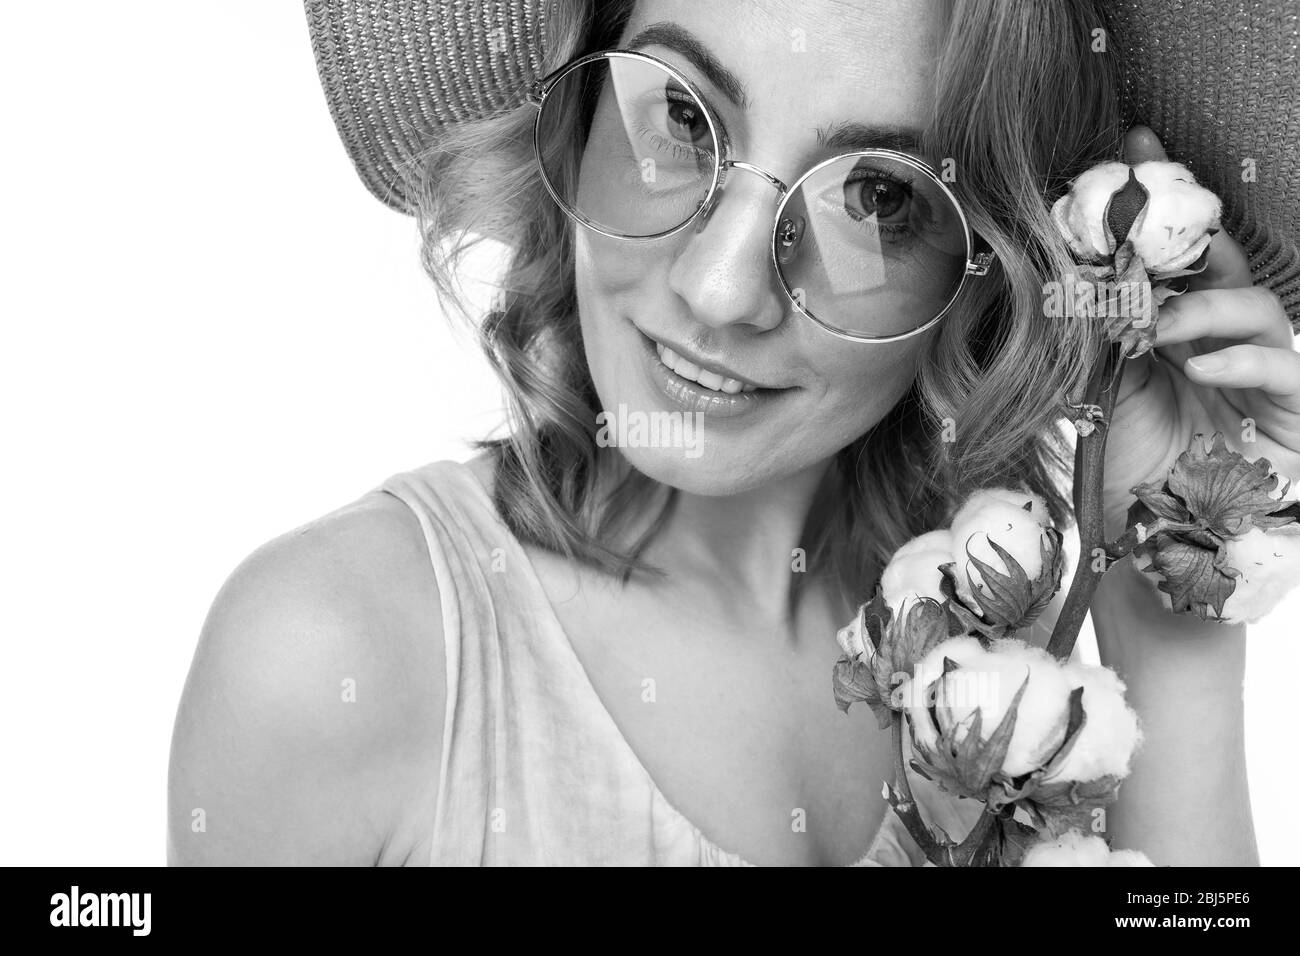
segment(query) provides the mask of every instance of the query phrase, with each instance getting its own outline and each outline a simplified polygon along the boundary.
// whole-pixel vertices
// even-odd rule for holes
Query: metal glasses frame
[[[606,50],[577,57],[529,85],[525,100],[537,108],[533,131],[534,151],[546,190],[565,213],[580,224],[606,237],[630,241],[651,241],[675,235],[695,223],[702,230],[717,203],[730,169],[740,169],[760,176],[776,189],[780,197],[770,240],[771,261],[785,293],[796,311],[830,334],[852,342],[886,343],[908,339],[936,325],[951,309],[970,278],[987,276],[996,255],[991,251],[974,251],[974,236],[959,200],[928,164],[908,154],[886,149],[855,151],[831,157],[806,170],[791,186],[757,166],[729,158],[730,145],[720,134],[702,91],[676,68],[658,57],[638,51]],[[787,203],[805,181],[830,164],[848,157],[880,157],[903,163],[930,178],[952,204],[959,218],[965,242],[965,264],[961,280],[944,306],[930,320],[907,331],[893,335],[875,336],[839,328],[810,312],[786,280],[778,259],[778,244],[793,242],[794,223],[784,215]],[[714,143],[721,147],[716,151],[713,176],[707,193],[693,213],[671,229],[643,237],[612,232],[579,213],[560,196],[546,173],[541,141],[541,119],[547,98],[568,74],[595,61],[617,58],[647,61],[668,73],[696,100],[707,123]]]

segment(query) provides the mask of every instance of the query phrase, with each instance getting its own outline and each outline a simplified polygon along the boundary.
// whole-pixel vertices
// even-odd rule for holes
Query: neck
[[[703,620],[719,618],[756,629],[791,635],[805,597],[838,593],[834,584],[808,562],[814,543],[807,539],[809,519],[832,466],[829,458],[768,485],[727,496],[706,496],[679,492],[666,522],[644,551],[643,558],[667,572],[667,579],[660,584],[667,599],[681,602]],[[793,582],[802,581],[797,592]]]

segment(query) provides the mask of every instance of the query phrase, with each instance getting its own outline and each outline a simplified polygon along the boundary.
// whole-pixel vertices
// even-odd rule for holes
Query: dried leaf
[[[1127,355],[1135,357],[1149,351],[1155,344],[1155,302],[1144,261],[1136,252],[1132,251],[1121,261],[1119,254],[1116,259],[1117,279],[1110,288],[1107,311],[1107,334],[1112,341],[1119,341]],[[1131,244],[1126,242],[1121,250],[1131,250]]]
[[[1030,579],[1012,554],[988,536],[987,539],[990,547],[1004,563],[1008,573],[1003,574],[987,563],[974,556],[967,545],[967,554],[969,561],[979,573],[984,586],[982,590],[977,587],[973,576],[968,574],[972,593],[977,593],[986,618],[998,624],[1013,625],[1018,621],[1019,612],[1028,601]]]
[[[864,661],[841,657],[835,664],[833,670],[833,691],[837,707],[846,713],[852,703],[863,701],[870,703],[873,698],[878,699],[878,693],[868,665]]]
[[[1235,578],[1218,565],[1222,560],[1219,551],[1209,549],[1198,543],[1161,532],[1134,551],[1150,551],[1153,569],[1165,579],[1158,584],[1158,588],[1170,596],[1172,609],[1176,612],[1193,611],[1204,621],[1212,608],[1216,617],[1221,616],[1224,603],[1236,587]]]
[[[1046,528],[1040,540],[1040,572],[1031,580],[1015,557],[989,536],[989,544],[1008,570],[1005,574],[971,554],[968,547],[968,559],[978,572],[984,584],[984,589],[976,589],[974,578],[970,579],[971,592],[979,594],[979,602],[984,611],[983,620],[992,624],[1001,635],[1010,635],[1034,622],[1059,588],[1063,567],[1062,536],[1055,528]]]
[[[869,653],[873,653],[883,644],[893,617],[892,610],[884,599],[882,590],[878,583],[873,597],[859,609],[865,633],[870,641]]]
[[[1111,805],[1118,797],[1120,779],[1115,777],[1105,777],[1090,781],[1062,781],[1041,786],[1033,794],[1026,804],[1031,816],[1042,822],[1043,827],[1055,836],[1075,827],[1082,830],[1088,829],[1094,821],[1094,810]]]
[[[912,737],[917,758],[912,766],[925,766],[923,775],[945,790],[960,795],[985,801],[995,775],[999,774],[1013,734],[1018,708],[1028,682],[1028,675],[1009,705],[998,726],[988,740],[982,738],[982,711],[977,708],[962,721],[955,723],[939,736],[933,750],[917,742],[914,730]],[[945,674],[949,664],[945,660]]]
[[[955,562],[948,562],[938,567],[941,574],[940,589],[945,599],[944,606],[949,616],[949,636],[974,636],[987,646],[991,640],[1006,636],[1010,633],[1008,628],[987,622],[975,609],[969,607],[957,594],[957,568]]]
[[[1251,462],[1238,453],[1227,448],[1222,433],[1216,432],[1208,449],[1197,439],[1174,463],[1167,482],[1168,492],[1182,501],[1199,525],[1222,537],[1242,535],[1253,526],[1266,527],[1267,516],[1279,507],[1279,502],[1269,494],[1277,487],[1278,480],[1266,458]]]
[[[1135,520],[1130,508],[1129,523],[1131,527],[1138,520],[1150,525],[1155,518],[1161,518],[1168,522],[1184,525],[1190,528],[1195,526],[1192,516],[1182,501],[1168,492],[1167,483],[1162,481],[1142,484],[1131,489],[1131,493],[1135,495],[1138,503],[1146,509],[1143,513],[1144,517]]]
[[[1073,747],[1086,722],[1086,714],[1082,701],[1084,688],[1081,686],[1072,690],[1069,698],[1066,731],[1062,743],[1042,768],[1041,778],[1050,778],[1062,765]]]
[[[1174,463],[1165,482],[1144,484],[1131,489],[1138,500],[1129,508],[1129,527],[1147,526],[1158,520],[1164,522],[1163,530],[1140,539],[1133,555],[1150,557],[1150,569],[1164,577],[1158,588],[1168,594],[1174,611],[1195,613],[1203,619],[1222,616],[1223,604],[1234,591],[1239,571],[1228,566],[1226,540],[1243,534],[1255,527],[1268,530],[1300,522],[1300,506],[1294,502],[1283,503],[1273,496],[1279,481],[1267,459],[1249,460],[1226,446],[1222,433],[1215,433],[1208,447],[1199,434]]]
[[[940,603],[928,598],[922,598],[911,603],[903,620],[892,627],[890,635],[878,656],[884,657],[887,649],[888,656],[889,678],[899,674],[913,675],[916,663],[934,647],[948,639],[949,633],[947,612]]]
[[[904,616],[896,619],[877,586],[874,597],[858,609],[865,650],[857,659],[841,658],[834,667],[833,686],[837,706],[845,713],[853,702],[863,701],[874,711],[881,729],[888,727],[891,714],[890,700],[893,689],[903,678],[912,676],[917,661],[932,649],[950,636],[948,615],[941,604],[929,598],[922,598],[910,603]]]
[[[1001,832],[1000,839],[1000,865],[1004,867],[1018,867],[1031,846],[1040,840],[1038,830],[1017,821],[1011,815],[1000,817],[998,824]]]

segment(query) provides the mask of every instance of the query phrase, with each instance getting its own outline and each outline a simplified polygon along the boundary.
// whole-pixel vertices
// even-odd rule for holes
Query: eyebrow
[[[638,32],[625,48],[634,51],[648,46],[659,45],[675,51],[684,57],[737,108],[747,110],[750,104],[744,84],[735,74],[726,68],[700,39],[678,24],[666,21],[653,24]],[[891,149],[902,152],[921,152],[921,132],[909,127],[851,122],[841,122],[818,128],[816,132],[818,144],[824,148],[838,150]]]
[[[628,50],[637,50],[646,46],[659,45],[673,50],[683,56],[735,105],[741,109],[749,109],[749,103],[744,84],[716,58],[708,48],[694,35],[676,23],[660,22],[648,26],[637,34],[627,46]]]
[[[921,152],[921,132],[913,128],[888,125],[879,125],[848,122],[817,129],[818,143],[826,148],[839,150],[890,149],[902,152]]]

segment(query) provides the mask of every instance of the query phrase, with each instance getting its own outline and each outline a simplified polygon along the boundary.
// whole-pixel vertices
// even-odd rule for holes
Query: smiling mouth
[[[799,392],[799,387],[767,387],[737,376],[736,372],[721,365],[701,365],[682,355],[671,347],[648,336],[638,328],[642,346],[642,354],[648,383],[671,405],[685,412],[708,415],[710,422],[736,422],[751,421],[762,410],[771,408]]]
[[[668,371],[708,392],[714,392],[721,396],[749,395],[754,393],[767,394],[789,391],[787,387],[768,387],[738,376],[726,369],[695,361],[637,329],[647,344],[652,347],[660,365]]]
[[[714,391],[729,395],[757,391],[759,387],[724,375],[689,361],[665,346],[656,342],[655,349],[661,363],[670,370],[681,377]]]

